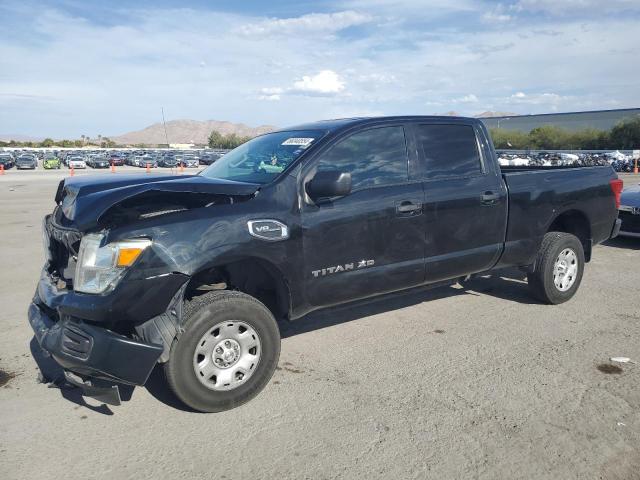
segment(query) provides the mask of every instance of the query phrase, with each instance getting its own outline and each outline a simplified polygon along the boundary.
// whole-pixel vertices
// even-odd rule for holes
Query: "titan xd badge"
[[[253,236],[268,241],[278,241],[288,239],[289,237],[288,227],[284,224],[276,220],[268,219],[264,219],[262,220],[255,220],[247,222],[249,233]]]
[[[347,263],[347,264],[328,267],[317,270],[311,272],[314,277],[319,277],[342,272],[355,270],[372,266],[374,265],[375,261],[371,259],[369,260],[361,260],[357,262],[353,263]]]

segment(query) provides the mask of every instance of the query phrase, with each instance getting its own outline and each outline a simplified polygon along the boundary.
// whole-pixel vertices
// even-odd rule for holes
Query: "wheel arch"
[[[580,241],[583,247],[586,262],[589,262],[591,258],[592,242],[591,224],[587,215],[582,211],[575,209],[571,209],[562,212],[555,217],[549,225],[546,231],[547,233],[555,231],[567,233],[575,235]]]
[[[192,275],[185,289],[185,298],[187,299],[213,289],[224,289],[241,291],[261,301],[272,313],[276,319],[288,317],[291,310],[291,290],[284,274],[275,264],[262,258],[253,256],[246,256],[231,259],[201,268]]]

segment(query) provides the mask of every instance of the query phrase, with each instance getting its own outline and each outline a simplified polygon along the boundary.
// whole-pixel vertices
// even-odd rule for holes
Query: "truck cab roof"
[[[464,122],[465,123],[481,123],[478,119],[469,117],[412,115],[413,116],[394,116],[362,117],[344,118],[324,120],[296,125],[281,129],[278,131],[305,130],[321,130],[331,134],[357,126],[373,125],[382,122],[412,122],[429,121],[427,122],[440,121],[450,123]]]

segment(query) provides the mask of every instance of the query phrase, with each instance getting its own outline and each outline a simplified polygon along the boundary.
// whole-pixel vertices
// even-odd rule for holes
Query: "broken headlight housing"
[[[105,235],[97,234],[87,234],[82,239],[78,256],[74,281],[74,290],[78,292],[97,294],[102,293],[116,286],[124,274],[127,268],[131,266],[145,249],[151,245],[151,239],[136,239],[114,242],[101,246]]]

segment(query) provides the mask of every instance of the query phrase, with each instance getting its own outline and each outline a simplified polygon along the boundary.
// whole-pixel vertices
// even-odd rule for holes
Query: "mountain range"
[[[244,124],[213,120],[200,121],[192,120],[171,120],[166,123],[166,137],[163,123],[156,123],[141,130],[109,137],[118,144],[128,145],[137,144],[150,144],[183,143],[206,144],[208,137],[213,130],[217,131],[223,135],[235,134],[242,137],[252,137],[275,130],[276,127],[269,125],[263,125],[256,127],[250,127]]]

